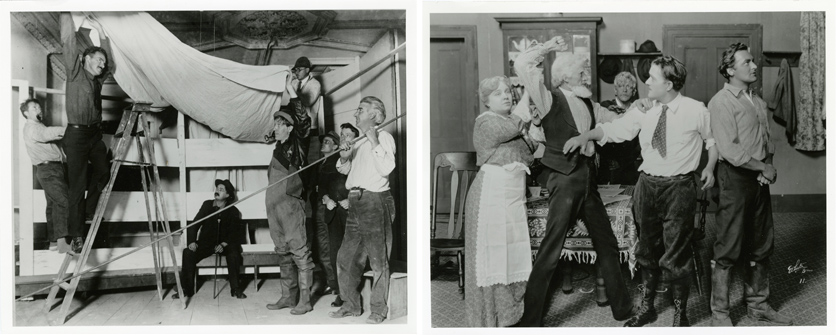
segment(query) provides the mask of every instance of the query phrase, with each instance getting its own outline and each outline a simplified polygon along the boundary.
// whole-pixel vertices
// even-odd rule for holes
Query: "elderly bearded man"
[[[613,316],[617,320],[625,320],[632,315],[633,306],[620,270],[618,245],[596,185],[594,158],[594,143],[586,142],[581,153],[563,155],[563,146],[568,139],[592,128],[602,117],[600,108],[590,100],[589,80],[587,59],[567,52],[558,52],[552,67],[552,86],[556,89],[551,93],[543,84],[540,71],[536,66],[548,52],[568,49],[562,37],[557,37],[541,45],[535,45],[517,56],[514,66],[537,109],[533,116],[533,123],[542,127],[545,139],[532,132],[532,138],[540,141],[545,140],[545,152],[541,162],[545,167],[544,172],[537,178],[549,189],[549,213],[546,231],[526,287],[524,315],[517,326],[537,327],[542,325],[545,305],[548,299],[549,286],[561,254],[567,230],[576,222],[579,216],[584,216],[598,258],[596,264],[603,277]]]

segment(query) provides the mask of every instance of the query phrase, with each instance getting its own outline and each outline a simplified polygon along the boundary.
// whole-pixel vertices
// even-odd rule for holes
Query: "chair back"
[[[448,168],[452,172],[452,176],[450,184],[450,210],[449,221],[446,234],[441,238],[460,238],[464,219],[464,207],[469,186],[470,180],[470,172],[476,172],[480,169],[476,164],[476,152],[446,152],[437,154],[434,159],[434,166],[433,171],[434,177],[431,210],[431,240],[436,238],[437,203],[438,199],[439,177],[439,172],[441,168]],[[461,192],[458,209],[456,208],[456,197]],[[455,216],[458,210],[458,217]]]

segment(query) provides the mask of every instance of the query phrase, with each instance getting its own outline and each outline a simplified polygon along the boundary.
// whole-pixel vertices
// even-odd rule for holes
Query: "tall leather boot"
[[[313,280],[313,269],[306,269],[304,270],[300,269],[299,274],[299,300],[296,306],[291,310],[291,314],[296,315],[301,315],[306,313],[312,310],[312,306],[310,301],[311,293],[311,288]]]
[[[690,323],[687,317],[687,304],[690,291],[690,276],[677,280],[672,283],[672,291],[674,310],[673,322],[672,327],[690,327]]]
[[[280,280],[281,292],[281,298],[276,303],[267,305],[267,308],[271,310],[277,310],[285,308],[294,307],[297,301],[299,293],[298,280],[298,275],[291,256],[287,255],[284,255],[279,257],[281,276]]]
[[[792,319],[783,315],[772,309],[767,302],[769,295],[769,285],[768,274],[769,268],[767,262],[751,262],[747,270],[747,274],[745,284],[745,290],[748,314],[749,317],[759,321],[765,321],[780,325],[784,325],[788,326],[793,324]]]
[[[654,306],[656,293],[656,289],[658,285],[660,274],[659,270],[642,269],[642,283],[638,286],[641,297],[641,303],[638,312],[625,323],[623,327],[640,327],[646,324],[656,321],[658,316]]]
[[[731,270],[731,268],[722,268],[712,262],[712,288],[710,301],[710,305],[712,316],[710,325],[713,327],[733,327],[733,323],[729,317],[729,285]]]

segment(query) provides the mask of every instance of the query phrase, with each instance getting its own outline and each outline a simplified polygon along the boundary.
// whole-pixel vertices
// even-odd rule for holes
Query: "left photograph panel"
[[[15,252],[13,326],[251,325],[368,324],[368,332],[375,332],[373,324],[407,324],[407,307],[406,104],[406,10],[252,10],[236,11],[11,12],[10,22],[13,234]]]

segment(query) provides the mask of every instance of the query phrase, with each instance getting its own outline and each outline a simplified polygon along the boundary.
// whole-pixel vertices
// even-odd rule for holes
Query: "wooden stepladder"
[[[75,293],[81,278],[77,277],[68,282],[65,278],[70,277],[66,273],[72,259],[77,258],[73,275],[82,272],[90,254],[93,242],[101,223],[118,172],[123,163],[127,163],[140,166],[143,190],[145,199],[149,230],[151,242],[159,238],[157,226],[162,226],[162,234],[170,235],[169,222],[166,215],[166,207],[161,188],[158,168],[156,164],[154,147],[149,138],[143,112],[150,112],[150,103],[135,102],[130,111],[125,111],[115,134],[111,142],[111,149],[113,153],[113,159],[110,170],[109,181],[103,190],[98,202],[95,214],[80,255],[67,254],[54,281],[59,285],[51,289],[45,304],[45,311],[49,312],[60,289],[66,290],[61,309],[59,319],[61,324],[65,323]],[[151,245],[154,263],[158,295],[162,301],[162,272],[160,267],[162,251],[159,241]],[[183,292],[176,259],[175,250],[172,238],[168,235],[167,240],[178,292]],[[124,160],[132,137],[135,141],[138,153],[138,161]],[[152,200],[156,220],[152,220]],[[148,150],[148,162],[146,162],[144,147]],[[185,299],[180,299],[182,307],[186,308]],[[135,125],[137,129],[136,135],[131,135]]]

